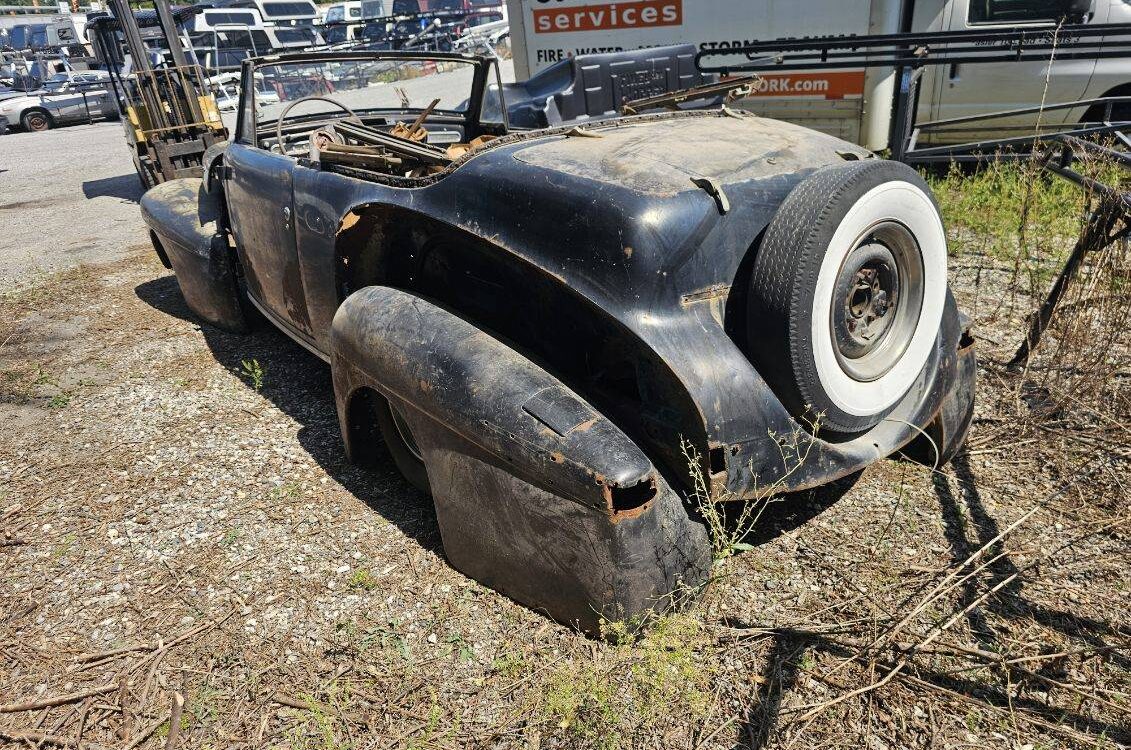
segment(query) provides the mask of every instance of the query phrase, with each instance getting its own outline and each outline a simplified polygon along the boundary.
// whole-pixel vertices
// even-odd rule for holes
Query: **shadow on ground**
[[[1131,662],[1118,652],[1118,643],[1127,633],[1110,623],[1035,604],[1026,599],[1019,570],[1007,554],[990,565],[986,575],[967,580],[959,601],[965,608],[989,590],[1000,585],[1000,591],[967,614],[969,625],[983,650],[1000,653],[1006,648],[993,629],[989,613],[1001,620],[1032,621],[1080,641],[1125,669],[1131,668]],[[1091,718],[1082,710],[1070,711],[1051,706],[1038,696],[1049,687],[1041,679],[1011,668],[1007,677],[1010,691],[986,679],[970,679],[917,666],[913,671],[916,678],[942,691],[1013,711],[1018,708],[1045,719],[1050,725],[1063,725],[1125,744],[1131,743],[1131,725],[1113,724]],[[796,686],[805,652],[812,650],[847,659],[859,656],[842,645],[805,630],[782,629],[775,633],[762,675],[766,689],[746,711],[734,747],[753,750],[769,745],[788,694]],[[933,486],[940,503],[946,532],[955,566],[962,563],[972,554],[998,537],[1002,528],[984,505],[969,459],[962,453],[952,463],[953,478],[936,472]],[[817,515],[831,501],[819,495],[810,502],[783,506],[779,512]],[[1050,659],[1035,673],[1051,680],[1065,680],[1061,659]],[[882,664],[893,661],[888,653],[873,654],[883,676]],[[989,546],[990,560],[1005,550],[1000,543]],[[731,622],[734,627],[750,627],[749,623]],[[921,592],[907,592],[913,598]]]
[[[257,360],[264,371],[261,394],[300,425],[297,437],[304,450],[336,481],[348,491],[430,551],[441,553],[442,547],[434,510],[430,501],[404,480],[387,454],[377,456],[373,469],[362,469],[350,463],[345,456],[336,413],[329,365],[265,323],[249,334],[230,334],[203,323],[188,309],[172,274],[138,285],[134,291],[141,300],[161,312],[196,324],[216,360],[228,370],[239,373],[245,360]]]
[[[986,615],[987,611],[1004,619],[1030,619],[1042,626],[1083,641],[1101,653],[1105,653],[1124,670],[1131,671],[1131,660],[1119,653],[1115,644],[1105,639],[1126,637],[1126,632],[1109,623],[1074,613],[1033,604],[1024,597],[1023,578],[1009,555],[998,557],[1005,549],[1000,542],[989,546],[986,558],[997,559],[989,567],[987,578],[973,577],[966,584],[963,593],[963,605],[969,605],[987,589],[1002,585],[1000,595],[991,598],[981,607],[974,608],[968,616],[971,629],[981,641],[981,648],[993,651],[1000,649],[997,636]],[[954,480],[937,474],[934,480],[934,489],[942,507],[947,539],[950,544],[954,561],[959,564],[983,546],[990,545],[1001,533],[1000,525],[987,509],[979,491],[977,481],[967,457],[963,453],[953,461]],[[967,538],[969,531],[975,535],[973,541]],[[958,494],[951,488],[957,484]]]
[[[85,181],[82,186],[84,196],[88,199],[99,197],[112,197],[137,203],[144,191],[137,175],[133,173],[111,177]]]
[[[265,372],[261,394],[301,425],[298,436],[301,445],[322,468],[342,486],[421,543],[427,550],[440,551],[442,546],[432,504],[402,478],[383,446],[373,469],[361,469],[346,460],[337,419],[329,366],[264,321],[252,334],[230,334],[203,323],[188,309],[172,274],[136,286],[136,296],[158,311],[197,324],[216,361],[231,371],[240,373],[243,360],[257,360]],[[745,540],[752,545],[764,545],[803,524],[830,507],[856,483],[859,473],[825,487],[797,494],[769,504],[760,514],[755,533]]]

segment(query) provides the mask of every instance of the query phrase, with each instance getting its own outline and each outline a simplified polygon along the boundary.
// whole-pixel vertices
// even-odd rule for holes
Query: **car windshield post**
[[[241,65],[241,100],[238,110],[237,117],[236,130],[234,138],[236,142],[254,145],[258,144],[255,110],[256,100],[254,83],[249,89],[249,81],[253,82],[255,68],[253,63],[246,58]]]
[[[501,111],[502,124],[504,133],[510,130],[508,113],[505,101],[503,84],[499,62],[498,58],[493,58],[490,64],[490,66],[494,73],[495,83],[497,87],[497,92],[498,104]]]

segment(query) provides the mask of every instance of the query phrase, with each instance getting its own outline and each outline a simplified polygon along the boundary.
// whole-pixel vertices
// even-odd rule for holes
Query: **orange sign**
[[[762,80],[751,96],[759,97],[818,97],[826,99],[842,99],[850,97],[862,96],[864,91],[865,75],[863,71],[831,71],[825,72],[787,74],[762,74]]]
[[[533,11],[534,33],[549,33],[646,28],[681,25],[683,20],[682,9],[682,0],[634,0],[627,2],[620,2],[564,8],[537,9]]]

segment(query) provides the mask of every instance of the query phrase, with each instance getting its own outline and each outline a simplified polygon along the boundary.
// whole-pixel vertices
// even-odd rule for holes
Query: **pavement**
[[[31,284],[44,275],[65,270],[86,263],[112,261],[124,257],[130,249],[149,242],[137,203],[143,191],[131,161],[121,126],[117,121],[61,128],[40,133],[14,132],[0,137],[0,292]]]
[[[125,257],[130,250],[150,242],[137,205],[142,192],[119,122],[104,122],[91,125],[71,126],[38,133],[12,132],[0,138],[0,293],[34,284],[39,278],[83,264],[113,261]],[[468,90],[469,73],[432,76],[403,83],[422,101]],[[513,63],[504,60],[500,70],[504,81],[513,81]],[[224,113],[227,126],[234,128],[235,112]]]

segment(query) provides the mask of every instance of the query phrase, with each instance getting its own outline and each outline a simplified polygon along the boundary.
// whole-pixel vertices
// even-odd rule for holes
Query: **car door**
[[[82,88],[82,84],[72,80],[56,93],[51,94],[45,97],[46,107],[50,112],[57,125],[71,123],[81,120],[85,120],[85,112]]]
[[[255,304],[275,323],[302,340],[309,341],[312,334],[297,253],[293,201],[293,173],[296,163],[295,158],[261,149],[256,143],[254,116],[249,105],[240,108],[236,137],[225,152],[225,191],[237,252],[245,275],[248,292]],[[253,90],[245,81],[244,92]],[[246,96],[245,106],[253,97]]]
[[[91,74],[80,74],[74,78],[71,87],[76,96],[71,108],[71,116],[74,121],[86,122],[88,117],[100,117],[106,109],[107,91],[95,75]]]
[[[941,86],[936,89],[933,119],[946,119],[1075,101],[1084,97],[1096,65],[1095,59],[1054,61],[1051,66],[1045,61],[996,63],[975,63],[946,66]],[[1060,22],[1064,0],[951,0],[949,28],[956,31],[979,31],[1028,28],[1054,30]],[[996,120],[999,126],[1016,125],[1018,131],[998,134],[988,131],[964,133],[964,140],[980,137],[1006,136],[1032,131],[1036,120],[1035,114]],[[1071,113],[1067,110],[1043,113],[1042,122],[1056,124],[1065,122]],[[1106,5],[1101,3],[1103,12],[1106,18]]]

